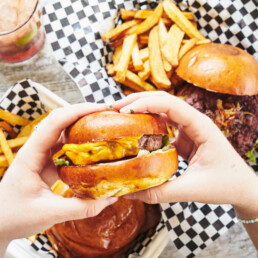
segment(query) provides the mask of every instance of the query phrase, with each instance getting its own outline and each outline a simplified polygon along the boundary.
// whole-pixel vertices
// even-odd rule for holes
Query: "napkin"
[[[102,41],[101,36],[120,22],[119,8],[132,9],[147,9],[156,7],[157,2],[137,0],[63,0],[54,2],[44,7],[44,20],[47,39],[52,48],[55,57],[63,68],[75,82],[87,102],[92,102],[112,104],[116,100],[124,97],[118,85],[107,74],[105,68],[107,64],[111,62],[112,49]],[[230,44],[244,49],[258,59],[258,18],[257,1],[247,0],[223,1],[215,0],[211,1],[197,0],[179,0],[175,1],[181,9],[190,11],[194,13],[199,28],[203,35],[215,42]],[[163,219],[170,235],[171,239],[182,254],[187,257],[192,257],[210,244],[238,221],[231,205],[211,205],[189,202],[187,203],[173,203],[161,205]],[[175,176],[179,176],[187,167],[187,163],[180,157],[178,171]],[[250,164],[257,170],[255,164]]]

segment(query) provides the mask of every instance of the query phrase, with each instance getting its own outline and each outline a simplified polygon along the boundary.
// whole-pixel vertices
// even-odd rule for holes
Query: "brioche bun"
[[[154,227],[159,223],[161,216],[159,209],[156,205],[147,205],[140,201],[136,200],[130,200],[122,198],[119,198],[117,202],[105,208],[101,213],[94,217],[77,220],[68,221],[54,225],[49,229],[45,231],[53,247],[59,255],[58,257],[88,257],[95,258],[106,257],[104,258],[124,257],[124,255],[131,246],[133,241],[140,233],[145,232]],[[59,180],[52,187],[53,192],[67,198],[72,198],[74,195],[69,187]]]
[[[171,146],[165,150],[154,151],[142,156],[136,157],[129,157],[118,160],[106,161],[101,161],[97,163],[86,165],[71,165],[59,167],[59,176],[73,191],[77,196],[82,197],[96,198],[114,196],[120,196],[145,189],[162,184],[166,181],[176,172],[178,164],[178,159],[176,149]],[[68,129],[68,139],[69,143],[78,144],[89,142],[105,141],[134,136],[168,134],[166,125],[160,116],[151,114],[123,114],[112,111],[105,111],[88,115],[80,119]]]
[[[186,81],[194,85],[207,90],[225,94],[238,95],[254,95],[258,94],[258,63],[250,54],[239,48],[230,45],[222,44],[212,43],[198,46],[186,53],[181,59],[178,67],[176,71],[179,76]]]

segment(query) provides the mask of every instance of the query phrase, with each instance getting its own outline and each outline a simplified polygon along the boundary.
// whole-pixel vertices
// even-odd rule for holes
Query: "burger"
[[[67,129],[67,137],[68,143],[64,145],[60,151],[53,156],[55,164],[58,165],[58,172],[60,177],[73,191],[75,195],[83,198],[87,197],[96,199],[101,197],[120,196],[145,189],[162,184],[166,181],[176,172],[178,164],[178,159],[176,150],[174,146],[170,144],[166,124],[160,116],[155,114],[122,114],[116,111],[106,111],[89,114],[81,118]]]
[[[149,205],[137,200],[132,200],[120,198],[117,202],[107,207],[99,214],[95,217],[77,220],[68,221],[54,225],[45,232],[53,247],[60,257],[76,257],[107,258],[124,257],[124,255],[132,245],[133,242],[138,235],[146,232],[155,227],[160,222],[161,216],[158,205]],[[73,197],[74,195],[69,187],[59,180],[55,184],[52,188],[54,192],[67,198]]]
[[[255,161],[252,152],[257,144],[258,128],[258,101],[257,97],[258,91],[258,62],[250,55],[246,52],[236,47],[228,45],[212,43],[195,47],[184,55],[181,59],[176,72],[179,77],[183,79],[186,83],[177,90],[177,95],[184,99],[188,103],[211,118],[214,122],[221,130],[233,146],[242,157],[246,156]]]

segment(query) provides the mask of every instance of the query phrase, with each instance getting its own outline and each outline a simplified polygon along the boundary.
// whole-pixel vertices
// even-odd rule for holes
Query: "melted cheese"
[[[139,151],[138,144],[138,140],[141,136],[136,137],[126,137],[109,141],[92,142],[81,144],[65,144],[62,149],[66,156],[76,165],[85,165],[95,163],[101,161],[115,160],[130,156],[136,156]]]

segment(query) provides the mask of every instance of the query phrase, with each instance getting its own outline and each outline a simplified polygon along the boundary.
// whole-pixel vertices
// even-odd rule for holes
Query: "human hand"
[[[54,110],[41,123],[38,129],[34,132],[26,143],[19,151],[15,159],[9,168],[0,184],[0,205],[1,209],[0,216],[0,257],[4,257],[1,254],[9,241],[13,239],[30,236],[36,233],[39,233],[57,223],[69,220],[80,219],[97,215],[102,209],[116,201],[116,198],[111,198],[95,200],[84,200],[77,198],[64,198],[53,193],[50,188],[54,181],[58,179],[56,167],[52,166],[51,156],[53,148],[57,149],[58,142],[61,143],[63,130],[82,116],[91,113],[107,109],[105,105],[89,104],[84,103]]]
[[[123,113],[130,113],[130,109],[137,113],[141,113],[145,112],[162,114],[168,123],[178,126],[179,134],[175,143],[178,153],[189,162],[189,166],[183,175],[160,186],[149,189],[128,195],[127,198],[139,199],[148,203],[178,202],[185,201],[192,201],[217,204],[230,203],[238,207],[250,209],[250,203],[254,203],[257,196],[257,178],[253,172],[236,152],[217,127],[208,117],[193,108],[182,100],[165,92],[145,92],[141,93],[132,94],[126,98],[114,103],[113,107]]]

